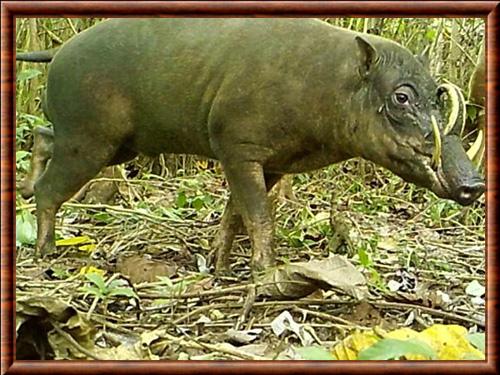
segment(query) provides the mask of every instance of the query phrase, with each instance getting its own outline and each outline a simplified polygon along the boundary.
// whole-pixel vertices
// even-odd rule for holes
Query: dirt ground
[[[274,194],[276,217],[276,246],[280,263],[309,262],[334,255],[343,257],[365,278],[367,292],[361,300],[337,288],[317,289],[305,297],[288,299],[267,298],[259,295],[259,285],[253,282],[249,268],[250,244],[245,233],[238,235],[232,254],[232,276],[215,278],[213,270],[214,259],[211,245],[229,191],[221,175],[207,169],[195,174],[173,177],[142,175],[115,179],[103,178],[118,187],[118,193],[108,204],[70,201],[59,211],[57,223],[58,251],[42,259],[35,258],[33,243],[18,243],[16,277],[17,323],[17,358],[98,359],[271,359],[296,358],[295,348],[314,344],[328,350],[353,332],[362,332],[376,327],[388,331],[403,327],[420,330],[437,323],[462,325],[472,332],[483,332],[485,328],[484,286],[485,282],[485,211],[484,196],[473,207],[464,208],[408,184],[368,163],[352,161],[314,173],[290,178],[292,192]],[[17,210],[24,213],[27,222],[33,222],[34,206],[33,201],[18,201]]]

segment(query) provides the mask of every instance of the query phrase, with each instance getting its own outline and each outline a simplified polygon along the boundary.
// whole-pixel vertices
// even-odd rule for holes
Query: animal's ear
[[[363,59],[361,67],[360,72],[363,76],[369,75],[377,64],[379,60],[379,56],[374,46],[364,38],[360,36],[356,36],[355,39],[362,53],[362,57]]]
[[[422,52],[417,55],[415,55],[415,58],[427,69],[431,68],[430,67],[430,51],[431,49],[429,45],[427,45]]]

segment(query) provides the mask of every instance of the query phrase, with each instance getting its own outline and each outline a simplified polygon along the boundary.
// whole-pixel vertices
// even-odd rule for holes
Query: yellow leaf
[[[94,273],[103,276],[107,272],[104,270],[100,269],[93,266],[85,266],[80,269],[79,274],[82,275]]]
[[[194,164],[196,164],[198,168],[205,169],[209,168],[208,167],[208,160],[199,160]]]
[[[364,349],[371,346],[380,339],[380,336],[372,331],[368,331],[363,333],[357,332],[349,336],[341,342],[334,347],[331,352],[334,357],[338,360],[356,360],[359,352]]]
[[[87,236],[78,236],[76,237],[75,237],[63,239],[56,241],[56,246],[69,246],[82,244],[94,242]]]
[[[472,346],[466,338],[467,331],[464,327],[457,325],[450,325],[436,324],[419,333],[410,329],[406,328],[401,329],[388,333],[386,337],[398,339],[403,339],[416,338],[432,347],[437,354],[439,360],[459,360],[475,358],[480,359],[484,359],[484,354]],[[413,360],[426,359],[421,355],[408,355],[406,359]]]
[[[419,333],[409,328],[402,328],[397,330],[389,332],[385,337],[390,338],[402,340],[407,340],[409,339],[418,337]]]
[[[457,325],[450,325],[436,324],[420,332],[415,331],[409,328],[403,328],[387,333],[379,329],[374,330],[361,333],[357,332],[351,335],[335,346],[331,352],[338,360],[356,360],[358,356],[359,352],[371,346],[382,338],[389,338],[403,340],[416,339],[429,345],[436,353],[439,360],[472,360],[470,359],[484,360],[485,357],[483,353],[471,345],[466,336],[468,331],[464,327]],[[405,356],[407,360],[422,360],[427,358],[421,355],[409,354]]]
[[[78,247],[78,250],[89,252],[89,253],[95,250],[96,246],[95,244],[86,244],[88,245],[83,245]]]
[[[484,354],[480,351],[472,346],[466,337],[467,331],[464,327],[457,325],[448,325],[436,324],[426,329],[419,334],[418,338],[426,342],[434,348],[440,360],[460,360],[476,358],[482,360],[486,359],[485,358]]]
[[[382,250],[385,250],[390,251],[396,249],[398,246],[398,242],[391,238],[386,238],[377,243],[377,247]]]

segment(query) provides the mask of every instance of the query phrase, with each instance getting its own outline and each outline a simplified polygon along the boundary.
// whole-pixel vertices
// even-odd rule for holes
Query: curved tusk
[[[474,161],[474,160],[482,148],[484,151],[484,137],[483,130],[479,130],[477,138],[467,152],[467,156],[468,156],[470,160]]]
[[[438,87],[444,89],[447,93],[451,103],[451,111],[449,116],[448,121],[444,129],[444,133],[445,135],[449,134],[456,125],[459,120],[460,108],[462,115],[461,122],[458,134],[461,136],[463,132],[465,126],[466,114],[466,103],[463,95],[460,89],[455,85],[451,83],[444,83]]]
[[[461,119],[461,125],[458,134],[461,138],[462,136],[465,128],[466,120],[466,101],[463,95],[462,91],[458,86],[454,85],[453,85],[455,88],[458,94],[461,107],[462,118]]]
[[[458,95],[452,85],[446,83],[441,85],[438,87],[445,90],[451,103],[451,111],[449,116],[448,121],[444,128],[444,134],[448,134],[451,129],[452,129],[458,118],[459,106],[459,99]]]
[[[441,138],[437,122],[434,116],[431,116],[431,122],[433,131],[434,139],[434,149],[431,162],[431,166],[434,170],[438,169],[441,165],[441,149],[442,145],[441,142]]]

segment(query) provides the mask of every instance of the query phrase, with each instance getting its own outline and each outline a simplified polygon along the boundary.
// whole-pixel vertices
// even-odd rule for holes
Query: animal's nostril
[[[473,184],[470,185],[462,186],[459,192],[459,199],[462,203],[466,205],[470,204],[478,198],[479,198],[479,196],[483,194],[485,190],[485,184],[481,182]]]

